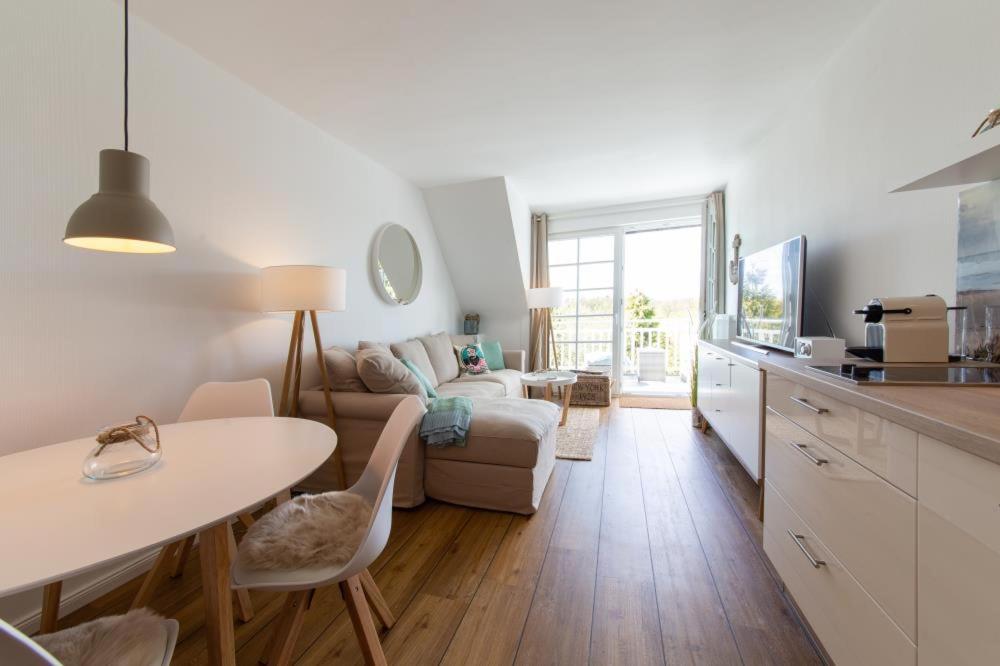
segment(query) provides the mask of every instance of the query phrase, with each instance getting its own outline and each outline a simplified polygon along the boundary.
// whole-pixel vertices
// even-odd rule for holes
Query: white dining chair
[[[208,382],[201,385],[192,393],[178,418],[178,422],[257,416],[275,416],[269,381],[261,378],[239,382]],[[153,566],[146,576],[130,608],[140,608],[148,605],[159,582],[168,571],[171,577],[177,577],[182,574],[195,540],[195,535],[190,535],[182,540],[163,547]],[[237,614],[242,621],[247,622],[253,618],[253,609],[247,592],[237,592],[236,597]],[[236,552],[235,536],[230,524],[229,529],[230,557],[234,557]],[[249,511],[239,515],[239,519],[247,528],[255,522]],[[286,490],[278,498],[279,503],[290,498],[290,491]]]
[[[269,644],[270,655],[265,655],[270,666],[283,666],[291,662],[304,614],[310,605],[317,588],[337,583],[345,600],[352,624],[367,664],[387,664],[368,604],[370,602],[385,627],[390,628],[394,622],[391,612],[367,569],[383,550],[390,535],[392,515],[392,493],[398,461],[410,434],[419,423],[426,410],[419,397],[409,396],[399,403],[385,426],[362,475],[353,486],[343,491],[333,491],[324,495],[350,493],[361,497],[372,509],[365,534],[357,550],[344,566],[316,566],[290,570],[270,570],[248,569],[237,557],[231,571],[231,584],[234,589],[263,589],[288,592],[281,615],[276,620],[274,634]],[[330,534],[331,547],[336,546],[337,534]],[[246,539],[254,538],[251,530]]]
[[[0,664],[7,666],[63,666],[62,657],[76,664],[112,663],[107,660],[137,666],[169,666],[177,641],[179,625],[176,620],[132,612],[127,614],[103,618],[44,636],[36,642],[6,622],[0,619]],[[133,639],[136,633],[150,633],[146,639],[138,643],[120,638]]]

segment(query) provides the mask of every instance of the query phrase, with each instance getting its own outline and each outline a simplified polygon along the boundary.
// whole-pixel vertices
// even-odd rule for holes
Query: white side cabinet
[[[756,482],[761,480],[762,458],[762,374],[754,362],[728,351],[717,345],[699,341],[698,406],[703,416]]]

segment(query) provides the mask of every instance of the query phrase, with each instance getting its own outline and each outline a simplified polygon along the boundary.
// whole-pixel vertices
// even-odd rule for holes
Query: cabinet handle
[[[722,411],[723,410],[717,408],[713,410],[716,412],[717,412],[717,413]]]
[[[824,414],[829,412],[829,409],[817,407],[809,403],[807,399],[790,396],[790,400],[795,403],[806,408],[811,411],[819,415]]]
[[[814,568],[818,569],[822,566],[826,566],[826,562],[822,560],[817,560],[807,549],[804,544],[805,536],[796,534],[791,529],[787,529],[787,533],[793,540],[801,551],[809,561]]]
[[[821,466],[828,463],[829,460],[816,457],[809,453],[805,444],[793,443],[797,450],[803,455],[817,466]]]
[[[727,363],[728,367],[733,367],[737,364],[731,363]]]
[[[716,383],[715,386],[718,387],[722,387],[722,384],[720,383]]]

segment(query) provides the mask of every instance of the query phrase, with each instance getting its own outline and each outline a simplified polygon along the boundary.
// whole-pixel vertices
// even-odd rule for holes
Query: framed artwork
[[[959,211],[957,265],[957,305],[968,307],[966,345],[971,355],[978,358],[995,357],[1000,350],[1000,270],[1000,181],[993,182],[962,192],[959,197]]]

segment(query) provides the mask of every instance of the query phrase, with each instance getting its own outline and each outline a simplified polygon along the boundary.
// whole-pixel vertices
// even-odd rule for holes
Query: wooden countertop
[[[795,358],[786,352],[772,351],[765,355],[755,353],[729,341],[701,341],[705,344],[752,362],[763,371],[776,373],[841,401],[988,460],[1000,465],[1000,387],[896,386],[861,386],[822,376],[805,367],[816,362]]]

